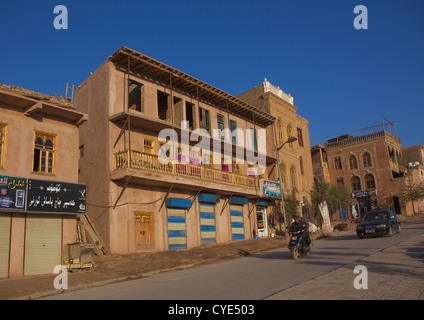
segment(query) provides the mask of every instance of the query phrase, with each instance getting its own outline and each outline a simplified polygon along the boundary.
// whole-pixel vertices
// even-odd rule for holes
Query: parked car
[[[377,211],[366,212],[362,220],[357,226],[356,230],[358,238],[362,238],[365,236],[392,236],[394,232],[401,233],[401,223],[397,216],[393,212],[389,210],[381,210]]]

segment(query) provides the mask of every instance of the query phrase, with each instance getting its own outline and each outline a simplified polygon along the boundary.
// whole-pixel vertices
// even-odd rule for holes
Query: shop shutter
[[[239,205],[231,204],[230,207],[231,222],[231,226],[232,240],[235,240],[244,239],[244,232],[243,211],[243,205]]]
[[[28,214],[26,222],[25,252],[24,275],[51,274],[56,266],[61,264],[62,244],[62,216],[58,215],[50,215]]]
[[[216,232],[215,217],[215,213],[214,204],[200,203],[199,208],[200,206],[200,226],[201,244],[206,245],[216,243]]]
[[[168,246],[169,250],[176,250],[187,249],[186,224],[186,210],[184,209],[171,208],[167,208],[168,230]]]
[[[0,215],[0,278],[7,278],[8,276],[9,259],[10,237],[11,215],[2,213]]]

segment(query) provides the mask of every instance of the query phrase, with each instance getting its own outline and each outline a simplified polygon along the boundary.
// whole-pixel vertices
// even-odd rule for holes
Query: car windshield
[[[389,214],[386,212],[369,212],[367,213],[366,213],[363,219],[363,221],[372,221],[385,220],[389,219]]]

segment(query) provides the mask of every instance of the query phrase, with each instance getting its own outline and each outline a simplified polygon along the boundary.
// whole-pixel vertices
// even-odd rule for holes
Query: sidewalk
[[[285,290],[267,298],[266,300],[356,300],[424,300],[424,233],[415,237],[402,242],[394,246],[373,254],[367,257],[328,273]],[[357,265],[362,265],[366,267],[368,272],[368,289],[355,289],[353,284],[355,277],[359,276],[362,272],[356,274],[352,272]]]

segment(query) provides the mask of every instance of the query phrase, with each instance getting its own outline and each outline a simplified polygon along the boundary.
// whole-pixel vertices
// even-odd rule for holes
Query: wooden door
[[[140,251],[144,252],[152,250],[152,232],[153,216],[150,214],[137,213],[135,216],[135,239],[136,251]]]

